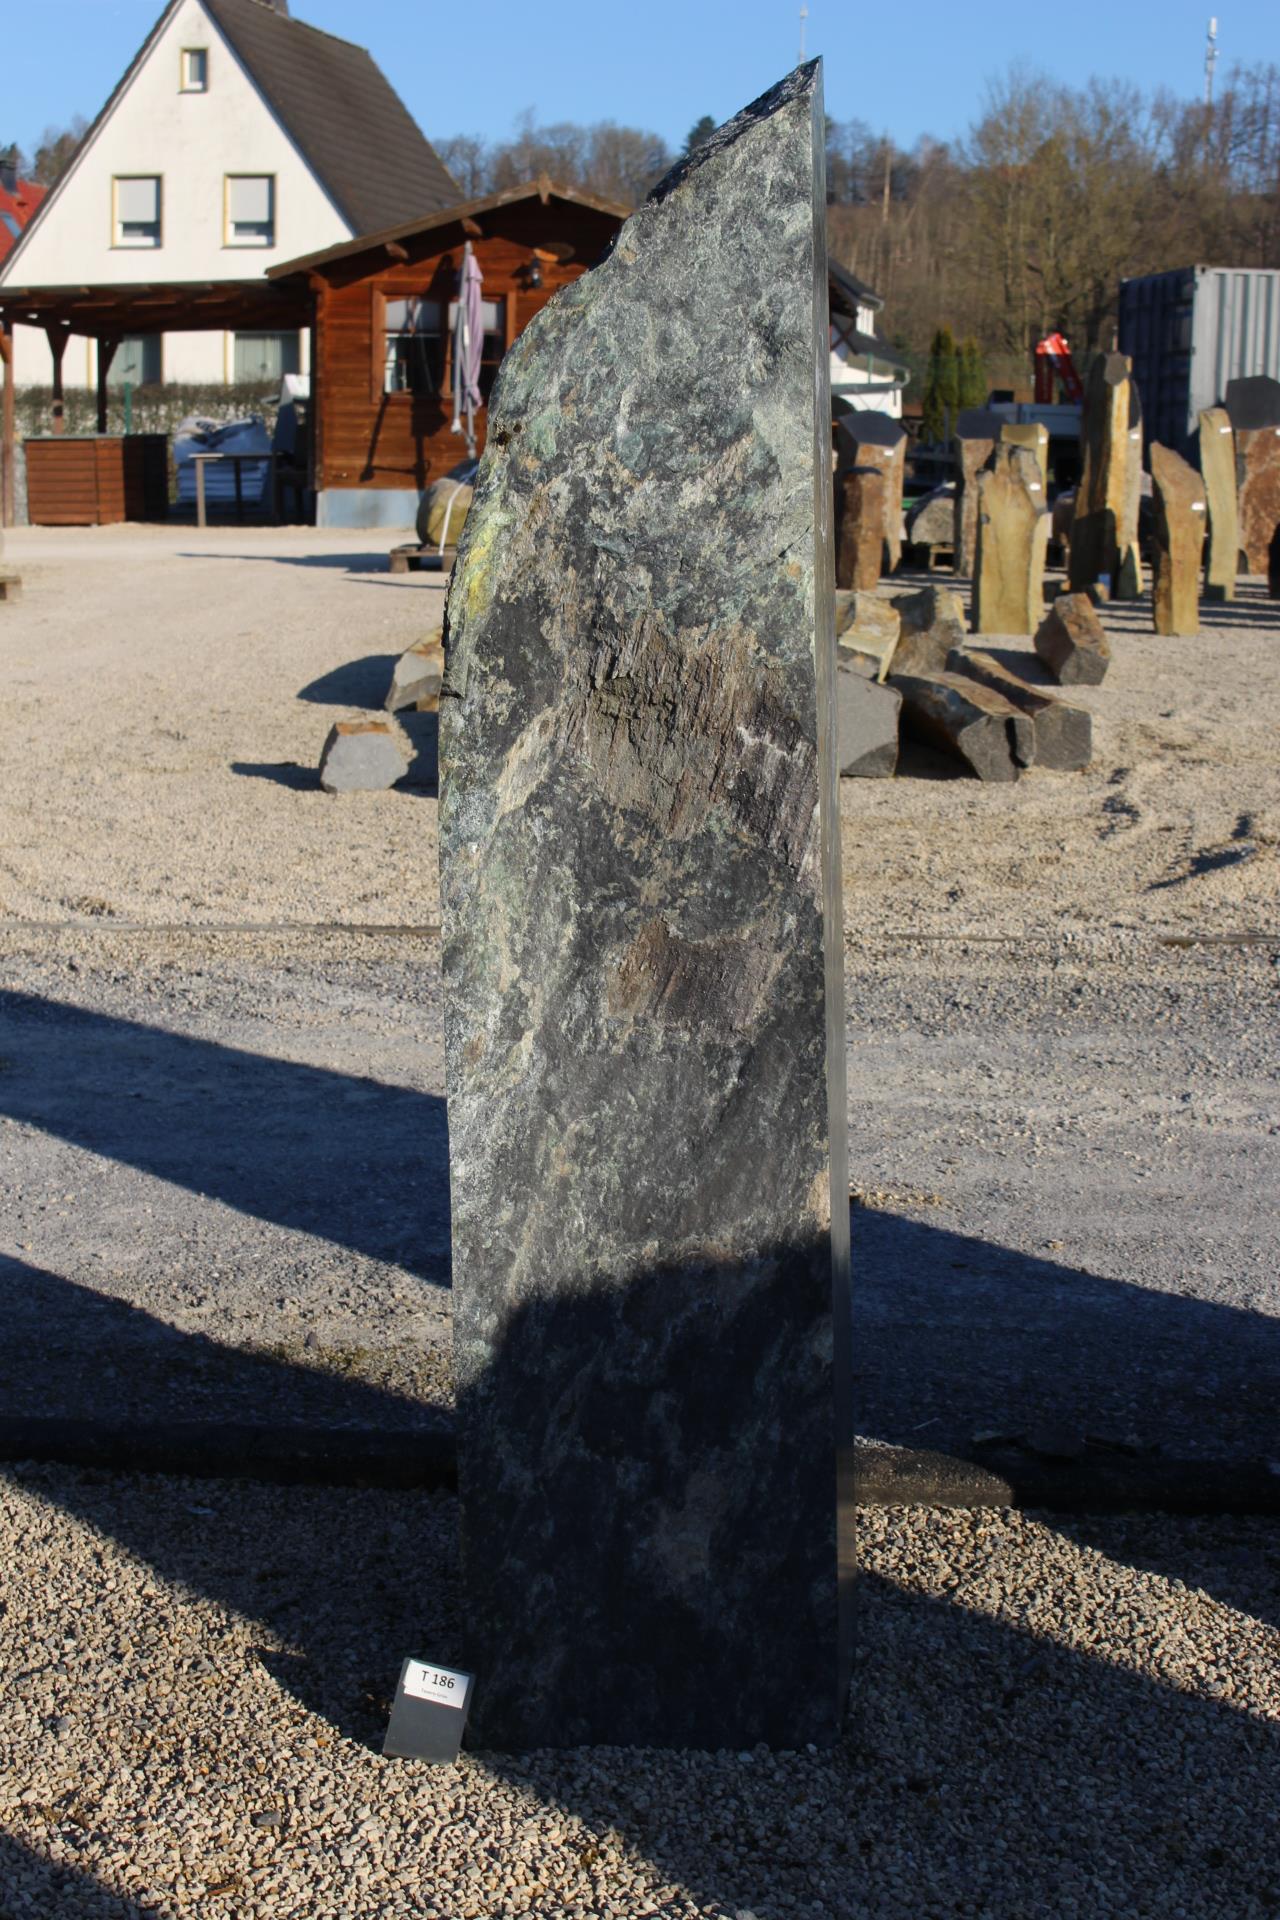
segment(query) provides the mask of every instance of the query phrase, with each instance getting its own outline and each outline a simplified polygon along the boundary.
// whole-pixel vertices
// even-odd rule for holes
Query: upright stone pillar
[[[1003,420],[999,437],[1000,444],[1020,448],[1032,455],[1038,468],[1040,485],[1047,498],[1049,433],[1042,422],[1014,422]]]
[[[544,307],[508,353],[492,398],[488,438],[447,604],[440,819],[460,1490],[475,1743],[506,1748],[589,1743],[793,1747],[835,1739],[847,1686],[849,1280],[839,828],[836,776],[823,108],[819,64],[804,66],[684,159],[622,228],[610,257]]]
[[[1140,518],[1144,479],[1143,456],[1143,426],[1140,394],[1137,382],[1131,374],[1129,380],[1129,402],[1128,450],[1125,466],[1125,488],[1117,540],[1118,554],[1117,571],[1113,587],[1113,598],[1118,601],[1132,601],[1140,598],[1144,590],[1144,576],[1140,542]]]
[[[837,472],[847,469],[876,469],[884,475],[882,514],[885,565],[891,574],[901,562],[907,435],[900,422],[878,410],[853,408],[846,411],[839,420],[837,434]]]
[[[1033,634],[1044,613],[1043,585],[1050,516],[1047,511],[1039,467],[1033,453],[1023,448],[1002,444],[995,449],[992,467],[981,474],[979,481],[979,518],[972,626],[980,634]]]
[[[957,483],[954,538],[954,572],[971,578],[975,571],[979,504],[978,476],[990,459],[1004,423],[1001,415],[987,409],[963,409],[959,414],[953,443]]]
[[[836,505],[836,582],[839,589],[867,592],[880,580],[885,551],[886,476],[880,468],[859,466],[838,471],[835,483]]]
[[[1155,513],[1152,544],[1153,566],[1153,619],[1155,631],[1159,634],[1193,636],[1199,632],[1199,592],[1201,560],[1205,534],[1206,506],[1200,475],[1174,451],[1153,442],[1150,453]]]
[[[1200,411],[1198,429],[1200,466],[1206,501],[1208,529],[1204,587],[1205,599],[1217,603],[1234,601],[1240,543],[1234,439],[1230,419],[1224,407]]]
[[[1101,580],[1117,598],[1126,544],[1127,523],[1132,516],[1136,546],[1137,499],[1132,493],[1129,469],[1134,443],[1130,437],[1134,407],[1130,360],[1120,353],[1097,355],[1087,378],[1081,424],[1082,470],[1076,494],[1070,544],[1069,580],[1073,591],[1082,591]],[[1139,417],[1137,450],[1141,448]]]
[[[1280,383],[1264,375],[1229,381],[1225,404],[1234,433],[1236,461],[1240,545],[1249,574],[1267,574],[1272,540],[1280,523]]]

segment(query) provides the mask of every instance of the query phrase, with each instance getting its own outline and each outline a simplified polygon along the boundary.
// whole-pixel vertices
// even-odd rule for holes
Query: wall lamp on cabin
[[[526,269],[526,279],[529,289],[540,289],[543,283],[541,263],[535,252]]]

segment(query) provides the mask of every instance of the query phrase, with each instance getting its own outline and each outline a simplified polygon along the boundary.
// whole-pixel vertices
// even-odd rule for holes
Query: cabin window
[[[208,51],[204,48],[185,48],[181,50],[180,89],[185,92],[203,92],[208,90]]]
[[[389,393],[433,394],[440,391],[444,382],[445,344],[442,303],[409,295],[403,298],[386,298],[384,306],[384,372],[383,391]]]
[[[142,336],[126,336],[121,339],[108,370],[107,383],[110,388],[120,388],[127,384],[133,387],[160,383],[162,376],[162,336],[157,334]]]
[[[157,176],[116,177],[113,181],[113,223],[114,245],[122,247],[158,248],[161,244],[161,178]]]
[[[383,308],[384,352],[383,391],[434,394],[449,389],[452,363],[451,345],[458,305],[412,296],[403,298],[386,297]],[[505,300],[482,300],[483,338],[480,385],[483,398],[487,399],[506,347]]]
[[[236,383],[277,383],[287,374],[297,374],[300,369],[300,336],[296,331],[282,332],[237,332],[234,337],[234,379]]]
[[[225,245],[268,247],[275,245],[275,182],[273,176],[225,176]]]

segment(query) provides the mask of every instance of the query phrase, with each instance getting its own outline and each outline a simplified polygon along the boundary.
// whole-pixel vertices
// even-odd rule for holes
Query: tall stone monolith
[[[1130,404],[1124,493],[1117,539],[1118,559],[1112,597],[1119,602],[1136,600],[1141,597],[1145,585],[1140,539],[1141,504],[1145,485],[1149,488],[1143,465],[1143,423],[1139,386],[1131,374],[1128,382]]]
[[[901,423],[879,410],[851,408],[842,415],[837,426],[837,473],[850,468],[879,470],[884,476],[882,514],[885,569],[891,573],[900,565],[904,524],[903,508],[907,435]]]
[[[859,466],[838,471],[835,478],[836,581],[838,589],[868,592],[879,582],[885,557],[886,475],[880,468]]]
[[[1233,429],[1235,447],[1240,547],[1250,574],[1267,574],[1271,544],[1280,522],[1280,383],[1266,376],[1252,376],[1228,382],[1225,406]]]
[[[1200,411],[1198,425],[1200,468],[1205,492],[1208,526],[1205,560],[1204,594],[1207,601],[1222,603],[1235,599],[1240,542],[1235,452],[1231,421],[1224,407]]]
[[[953,447],[956,468],[957,490],[955,508],[953,562],[955,572],[972,577],[975,567],[978,520],[978,477],[990,459],[1004,423],[1002,416],[988,409],[963,409],[958,415]]]
[[[835,1739],[848,1682],[849,1290],[822,99],[816,62],[739,114],[676,168],[622,228],[610,257],[544,307],[508,353],[493,394],[488,439],[447,605],[440,824],[460,1491],[474,1742],[508,1749],[597,1743],[791,1748]]]
[[[1180,455],[1156,442],[1150,448],[1154,509],[1152,545],[1153,592],[1152,601],[1154,630],[1159,634],[1193,636],[1198,633],[1200,571],[1206,519],[1205,495],[1200,476]]]
[[[1022,448],[1033,456],[1038,467],[1041,486],[1047,497],[1049,436],[1047,427],[1041,422],[1015,422],[1003,420],[998,440],[1004,445]]]
[[[1030,450],[1000,443],[995,449],[992,467],[979,476],[979,517],[972,625],[977,634],[1033,634],[1044,614],[1043,584],[1050,517],[1047,510],[1038,462]]]
[[[1069,579],[1072,590],[1081,591],[1098,582],[1105,582],[1111,597],[1120,597],[1122,560],[1130,561],[1125,581],[1125,597],[1134,597],[1140,586],[1131,579],[1136,547],[1138,496],[1131,470],[1136,452],[1140,477],[1141,431],[1140,413],[1136,418],[1137,441],[1132,440],[1136,410],[1129,358],[1119,353],[1099,354],[1091,366],[1086,385],[1081,424],[1082,471],[1076,494],[1070,541]]]

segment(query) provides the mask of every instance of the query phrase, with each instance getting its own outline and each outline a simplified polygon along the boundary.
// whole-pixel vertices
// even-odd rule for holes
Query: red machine
[[[1079,405],[1083,399],[1083,387],[1072,360],[1068,341],[1059,333],[1054,331],[1038,342],[1035,349],[1035,399],[1038,404],[1053,404],[1055,400],[1054,384],[1055,379],[1060,383],[1062,400]]]

